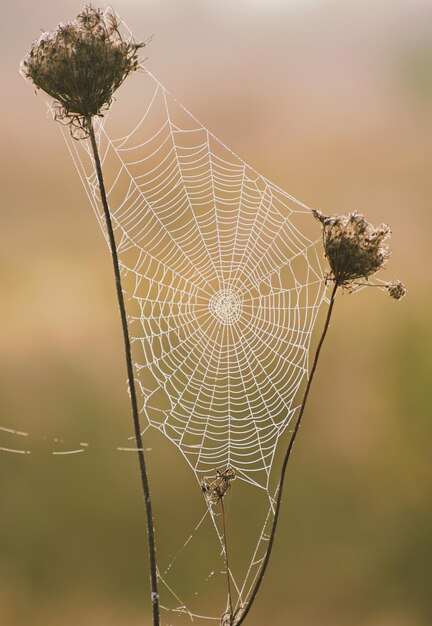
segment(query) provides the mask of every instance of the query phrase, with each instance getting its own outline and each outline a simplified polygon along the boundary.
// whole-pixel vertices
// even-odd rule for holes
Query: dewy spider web
[[[141,419],[160,431],[179,448],[199,480],[231,467],[245,485],[261,487],[266,512],[259,522],[259,537],[252,551],[252,557],[244,573],[228,572],[236,595],[234,610],[241,609],[250,594],[264,556],[274,512],[274,486],[268,483],[277,444],[299,407],[302,384],[307,376],[310,338],[319,308],[325,298],[321,243],[310,209],[256,172],[219,140],[174,98],[149,71],[145,72],[139,94],[141,104],[138,119],[125,133],[108,130],[119,102],[106,118],[95,120],[107,191],[118,248],[124,290],[127,297],[128,320],[133,349],[135,377],[141,400]],[[189,618],[215,619],[187,607],[174,590],[169,577],[185,547],[189,547],[205,521],[209,519],[219,538],[219,553],[214,558],[224,558],[224,539],[218,526],[216,507],[207,501],[207,511],[177,555],[159,575],[163,587],[172,598],[161,606]],[[104,232],[103,212],[89,144],[71,139],[66,128],[64,135],[97,217]],[[213,579],[221,568],[215,566],[203,576],[206,583]]]
[[[313,230],[310,210],[249,167],[191,115],[149,72],[145,73],[144,90],[150,97],[143,115],[131,132],[115,140],[108,133],[105,117],[96,122],[109,202],[113,220],[125,290],[129,297],[128,316],[134,357],[136,383],[141,393],[141,413],[151,426],[159,429],[178,447],[197,476],[213,475],[217,469],[233,468],[238,477],[267,489],[276,444],[298,408],[297,393],[307,374],[309,345],[313,325],[325,291],[317,242],[304,233]],[[69,147],[103,229],[103,214],[95,175],[87,142],[68,141]],[[88,151],[84,158],[81,147]]]

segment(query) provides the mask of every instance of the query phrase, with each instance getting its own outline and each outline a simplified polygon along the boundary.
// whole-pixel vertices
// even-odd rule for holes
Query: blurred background
[[[408,285],[409,295],[398,304],[376,290],[340,296],[296,451],[290,467],[277,543],[266,579],[248,623],[299,626],[429,626],[432,622],[430,567],[432,555],[431,375],[432,357],[430,244],[432,220],[431,156],[432,140],[432,5],[430,0],[120,0],[113,6],[140,39],[155,35],[146,51],[148,68],[213,132],[255,169],[302,201],[329,213],[358,209],[373,222],[391,224],[393,255],[383,278],[399,278]],[[0,61],[3,84],[1,131],[1,187],[0,426],[28,431],[26,442],[0,432],[0,446],[31,448],[32,455],[0,454],[0,616],[5,626],[103,626],[149,624],[144,516],[135,456],[113,450],[130,436],[130,419],[121,335],[108,251],[58,128],[47,114],[44,102],[18,74],[19,62],[40,31],[74,18],[81,5],[69,0],[30,2],[18,0],[2,8]],[[159,557],[164,564],[181,548],[203,511],[191,473],[177,450],[156,434],[150,436],[149,468],[154,497]],[[176,584],[192,596],[204,581],[197,576],[197,563],[215,537],[200,537],[196,554],[183,562]],[[90,452],[66,458],[51,455],[53,438],[93,442]],[[224,598],[223,581],[207,584],[208,603],[220,608]],[[175,614],[164,614],[163,624],[178,624]]]

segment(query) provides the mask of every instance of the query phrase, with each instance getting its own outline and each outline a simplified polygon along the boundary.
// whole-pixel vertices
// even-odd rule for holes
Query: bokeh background
[[[118,0],[114,7],[141,39],[153,35],[147,66],[204,124],[256,169],[307,204],[328,212],[359,210],[375,223],[388,222],[393,229],[393,255],[384,276],[403,279],[409,289],[409,296],[398,304],[374,289],[340,297],[299,442],[291,465],[277,543],[267,577],[248,624],[283,626],[429,626],[432,622],[431,564],[432,554],[431,376],[432,372],[431,288],[432,6],[429,0]],[[133,626],[149,622],[143,514],[135,457],[113,450],[129,436],[129,410],[119,321],[107,249],[59,131],[46,112],[45,104],[17,73],[19,61],[39,32],[74,17],[81,6],[69,0],[32,2],[19,0],[2,7],[0,64],[2,77],[1,154],[1,190],[0,425],[31,432],[25,443],[32,455],[0,454],[0,616],[5,626]],[[184,542],[203,508],[189,471],[176,449],[154,435],[148,455],[155,502],[160,558],[165,564]],[[194,559],[203,559],[213,537],[209,533],[189,564],[186,560],[177,584],[187,592],[199,588]],[[52,437],[93,442],[91,451],[74,457],[53,457]],[[224,590],[216,583],[207,587],[209,604],[220,605]],[[2,433],[0,446],[22,447],[22,441]],[[163,623],[177,625],[175,614],[166,614]]]

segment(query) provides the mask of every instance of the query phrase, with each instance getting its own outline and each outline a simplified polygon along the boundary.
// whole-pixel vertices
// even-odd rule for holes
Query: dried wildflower
[[[41,89],[55,100],[55,119],[71,125],[71,131],[78,129],[82,131],[81,136],[88,136],[88,120],[95,115],[99,115],[110,106],[114,93],[129,74],[139,68],[138,50],[146,44],[124,39],[119,31],[120,22],[113,12],[104,12],[91,6],[86,6],[73,22],[61,24],[52,32],[44,32],[38,40],[33,43],[20,68],[21,74],[32,81],[37,89]]]
[[[363,215],[356,212],[340,216],[326,216],[314,209],[314,217],[320,221],[323,227],[323,239],[325,255],[329,262],[331,271],[327,278],[334,281],[338,285],[349,289],[353,281],[360,279],[367,280],[384,265],[390,254],[388,247],[384,243],[391,235],[388,225],[382,224],[376,228],[366,221]]]
[[[396,300],[399,300],[405,296],[407,292],[406,288],[402,282],[398,280],[390,282],[386,285],[389,296]]]
[[[235,470],[229,467],[223,473],[216,469],[216,477],[212,480],[205,477],[201,482],[201,489],[209,503],[214,504],[220,501],[231,487],[231,483],[236,477]]]

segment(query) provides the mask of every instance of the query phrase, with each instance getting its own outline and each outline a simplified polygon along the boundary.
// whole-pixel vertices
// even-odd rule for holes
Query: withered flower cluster
[[[398,280],[389,282],[386,286],[388,293],[393,299],[398,300],[405,296],[407,292],[406,288],[402,282]]]
[[[33,43],[28,53],[21,63],[20,73],[35,84],[36,88],[44,91],[55,100],[55,119],[71,125],[71,131],[78,128],[86,134],[87,122],[92,116],[99,115],[110,106],[114,93],[129,74],[140,67],[138,52],[146,43],[123,39],[119,29],[120,23],[116,14],[86,5],[74,21],[60,25],[53,32],[44,32],[38,40]]]
[[[225,495],[231,487],[231,483],[237,477],[234,469],[229,467],[223,472],[216,470],[216,475],[214,479],[210,479],[206,476],[201,482],[201,489],[209,503],[214,504],[218,503]]]
[[[375,227],[366,220],[364,216],[356,212],[338,216],[327,216],[317,210],[313,210],[314,217],[322,223],[324,252],[332,270],[327,277],[339,286],[352,291],[359,280],[368,284],[369,278],[384,266],[390,255],[390,251],[386,243],[392,233],[386,223]],[[391,297],[398,300],[404,296],[407,290],[399,280],[383,285]]]

